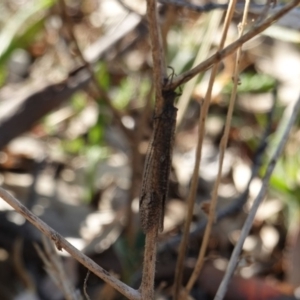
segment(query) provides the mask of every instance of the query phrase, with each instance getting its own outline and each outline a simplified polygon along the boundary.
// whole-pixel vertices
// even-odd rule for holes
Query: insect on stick
[[[143,230],[145,234],[159,222],[159,231],[163,232],[164,211],[166,199],[168,191],[170,169],[171,167],[172,153],[174,138],[177,112],[177,108],[173,105],[177,94],[174,90],[162,91],[162,96],[164,100],[162,111],[159,115],[154,117],[154,129],[147,153],[143,176],[140,200],[140,214],[142,231]]]

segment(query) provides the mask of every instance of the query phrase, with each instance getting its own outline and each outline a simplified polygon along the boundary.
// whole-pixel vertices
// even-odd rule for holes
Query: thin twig
[[[61,290],[66,300],[83,300],[80,294],[75,288],[68,277],[64,269],[63,263],[61,259],[57,253],[54,246],[52,242],[50,241],[43,235],[42,237],[44,249],[44,252],[38,244],[33,244],[38,254],[43,261],[46,270],[49,275],[58,288]]]
[[[27,291],[29,291],[34,295],[36,295],[36,292],[37,288],[35,283],[32,277],[28,271],[25,266],[23,257],[24,243],[24,239],[22,238],[17,238],[14,243],[13,245],[12,258],[13,262],[14,270],[19,278],[21,280]]]
[[[233,215],[239,212],[247,201],[249,193],[249,189],[253,179],[257,176],[262,164],[262,159],[266,149],[268,145],[268,138],[272,131],[272,123],[275,112],[276,104],[276,94],[273,98],[273,103],[271,108],[267,115],[267,122],[266,127],[264,133],[260,139],[260,143],[257,148],[254,154],[253,159],[253,164],[251,169],[251,175],[248,181],[245,189],[239,196],[232,200],[232,201],[229,205],[217,212],[216,219],[217,222],[225,218]],[[163,252],[167,249],[175,248],[180,243],[181,239],[181,235],[177,235],[166,242],[160,245],[159,252]],[[207,225],[207,221],[203,220],[195,226],[189,235],[190,239],[196,238],[200,235]]]
[[[238,69],[240,64],[241,52],[241,48],[238,48],[234,72],[233,81],[233,90],[231,94],[226,120],[223,136],[220,143],[220,150],[219,167],[217,177],[213,187],[212,198],[210,205],[208,220],[201,247],[197,261],[195,267],[186,287],[188,293],[192,288],[201,271],[204,261],[204,259],[210,236],[213,224],[215,221],[215,213],[217,202],[219,185],[221,181],[223,162],[225,156],[225,152],[227,145],[233,111],[236,97],[238,82],[239,81],[238,74]],[[240,29],[240,35],[242,35],[247,20],[249,0],[246,0],[246,4],[242,22]]]
[[[163,100],[161,92],[165,82],[164,82],[167,77],[164,53],[162,43],[161,33],[160,31],[158,17],[157,8],[157,4],[156,0],[147,0],[147,11],[148,25],[151,43],[152,50],[153,70],[153,79],[155,87],[156,92],[155,109],[155,113],[160,113],[163,106]]]
[[[22,204],[15,198],[2,188],[0,188],[0,197],[11,206],[18,212],[23,216],[32,224],[55,243],[58,250],[66,250],[72,257],[78,261],[97,276],[109,284],[118,291],[129,299],[135,300],[139,300],[141,299],[139,291],[136,290],[128,286],[108,273],[108,272],[98,265],[92,260],[77,249],[58,233],[30,211]]]
[[[207,91],[203,105],[201,108],[201,111],[199,119],[198,139],[196,153],[196,159],[193,174],[191,186],[187,201],[188,206],[187,213],[186,221],[184,226],[184,230],[181,244],[180,245],[176,268],[174,286],[174,296],[175,300],[180,298],[180,290],[182,283],[183,266],[189,234],[192,218],[198,183],[199,169],[201,159],[202,149],[202,145],[204,137],[205,131],[205,123],[208,110],[210,103],[213,86],[218,69],[218,62],[213,67],[211,74]],[[230,25],[234,10],[234,6],[237,0],[230,0],[230,7],[227,12],[225,20],[220,43],[218,48],[219,52],[224,46],[229,26]]]
[[[155,89],[155,112],[154,127],[151,144],[148,151],[144,169],[142,188],[140,199],[140,212],[142,228],[146,235],[142,281],[139,289],[141,294],[142,299],[154,300],[154,285],[157,239],[158,231],[163,229],[163,225],[165,198],[167,194],[172,152],[172,145],[174,134],[176,118],[176,110],[174,106],[175,93],[163,93],[162,89],[166,79],[167,79],[164,53],[158,19],[157,4],[156,0],[147,0],[147,11],[148,25],[152,49],[153,69],[153,78]],[[163,160],[160,158],[165,155]]]
[[[151,300],[154,299],[154,280],[155,274],[156,254],[158,227],[158,225],[154,227],[146,234],[145,249],[144,254],[143,273],[141,285],[140,287],[141,299],[147,299]]]
[[[87,274],[84,280],[84,284],[83,288],[84,294],[86,298],[86,300],[90,300],[90,298],[87,292],[87,282],[90,275],[90,270],[88,270]]]
[[[219,62],[227,56],[234,52],[246,42],[263,31],[270,26],[279,19],[286,14],[300,3],[300,0],[293,0],[285,6],[279,11],[267,19],[262,23],[255,26],[248,32],[241,37],[233,43],[228,46],[221,51],[219,51],[203,62],[196,67],[188,71],[183,73],[175,78],[169,84],[165,86],[165,89],[175,89],[179,86],[187,82],[199,73],[204,71],[208,69],[213,65],[218,62]]]
[[[286,115],[282,117],[288,121],[287,124],[275,150],[273,155],[272,155],[266,170],[265,176],[264,176],[261,188],[250,210],[249,214],[243,227],[238,241],[231,256],[226,272],[215,297],[214,300],[221,300],[223,299],[228,287],[228,284],[232,276],[238,262],[239,256],[246,238],[248,235],[251,228],[257,211],[259,206],[263,200],[267,190],[270,178],[275,167],[276,163],[279,158],[288,139],[289,134],[292,127],[300,111],[300,96],[295,104],[296,105],[290,105],[285,112]]]

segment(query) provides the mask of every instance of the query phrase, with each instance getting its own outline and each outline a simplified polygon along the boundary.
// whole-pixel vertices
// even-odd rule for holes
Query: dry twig
[[[66,300],[82,300],[80,293],[76,291],[73,285],[68,278],[64,270],[63,262],[59,256],[56,252],[54,245],[44,236],[42,236],[43,240],[44,251],[40,248],[38,244],[34,244],[36,250],[38,254],[43,261],[47,272],[57,287],[59,287],[63,294]]]
[[[153,67],[153,78],[155,89],[155,109],[154,128],[152,138],[149,147],[145,164],[140,201],[140,212],[142,228],[146,235],[142,281],[140,289],[142,299],[154,300],[154,283],[156,256],[157,239],[158,231],[163,229],[164,207],[168,189],[168,185],[171,162],[172,148],[176,119],[176,113],[177,109],[173,106],[176,95],[173,91],[163,92],[163,88],[166,78],[166,72],[165,61],[160,30],[158,25],[157,4],[156,0],[147,0],[147,13],[149,30],[152,49]]]
[[[217,202],[219,185],[221,181],[223,162],[225,156],[225,152],[227,145],[229,133],[234,106],[236,97],[238,82],[239,80],[238,75],[238,71],[240,62],[241,54],[241,48],[238,48],[234,72],[233,77],[233,89],[230,100],[226,120],[224,131],[220,144],[220,150],[219,167],[217,176],[216,180],[214,184],[212,195],[212,199],[210,203],[208,221],[205,231],[198,258],[195,267],[191,276],[188,282],[186,289],[189,292],[193,286],[201,271],[204,261],[205,254],[208,244],[213,224],[215,220],[215,213]],[[247,20],[249,0],[246,0],[246,4],[242,22],[240,26],[240,30],[239,34],[242,35]]]
[[[156,257],[157,237],[158,231],[158,227],[153,227],[147,232],[146,237],[144,256],[144,264],[141,285],[139,289],[141,294],[141,298],[143,299],[147,299],[151,300],[154,299],[154,285],[155,271]]]
[[[162,94],[161,92],[167,77],[166,71],[165,58],[162,43],[161,33],[159,27],[158,15],[157,10],[157,4],[156,0],[147,0],[147,13],[149,33],[151,42],[152,57],[153,63],[153,80],[156,92],[155,109],[155,113],[160,113],[162,109],[164,100],[162,98]]]
[[[246,238],[248,235],[254,220],[257,211],[259,206],[263,200],[267,190],[270,178],[275,167],[276,163],[279,158],[288,139],[289,134],[292,127],[300,111],[300,96],[295,104],[290,105],[287,109],[283,118],[288,121],[276,148],[268,164],[261,188],[256,198],[253,203],[248,216],[241,231],[241,233],[238,241],[231,256],[226,272],[215,297],[214,300],[219,300],[223,299],[227,290],[228,284],[238,263],[239,256]]]
[[[135,300],[139,300],[141,299],[139,291],[133,289],[114,277],[105,270],[98,265],[92,260],[77,249],[58,233],[50,227],[30,211],[22,204],[15,198],[7,192],[4,189],[0,188],[0,197],[16,210],[19,213],[23,216],[32,224],[55,243],[58,250],[66,250],[72,257],[78,261],[97,276],[109,284],[118,291],[129,299]]]
[[[210,68],[211,66],[220,61],[227,56],[233,53],[246,42],[255,36],[262,32],[286,14],[300,3],[300,0],[293,0],[276,13],[268,18],[263,22],[253,27],[250,31],[245,34],[240,38],[233,43],[226,47],[221,51],[219,51],[194,68],[188,71],[183,73],[175,78],[169,84],[165,86],[165,89],[174,89],[183,84],[187,82],[192,78],[198,74]]]
[[[182,278],[184,261],[189,234],[192,218],[198,183],[198,177],[202,151],[202,145],[204,137],[205,131],[205,123],[208,110],[210,104],[212,91],[215,78],[217,73],[218,67],[218,63],[216,63],[213,68],[211,74],[207,91],[204,102],[201,108],[201,113],[199,118],[198,131],[198,139],[196,153],[196,160],[193,173],[191,186],[187,201],[188,207],[187,215],[186,220],[184,226],[184,230],[182,240],[180,245],[176,269],[175,275],[174,288],[174,298],[179,300],[180,294],[180,290],[182,282]],[[221,40],[219,46],[219,51],[223,49],[227,35],[228,30],[233,14],[236,0],[230,0],[230,7],[227,12],[222,34]],[[188,285],[186,291],[188,294],[192,286]]]
[[[84,280],[84,284],[83,288],[84,294],[86,298],[86,300],[90,300],[90,298],[87,292],[87,282],[90,275],[90,270],[88,270],[87,274]]]
[[[21,238],[17,238],[14,243],[14,245],[12,255],[13,263],[15,271],[20,279],[24,285],[27,291],[28,291],[33,294],[31,295],[36,295],[36,286],[34,281],[32,277],[26,268],[24,264],[23,257],[23,252],[24,240]]]

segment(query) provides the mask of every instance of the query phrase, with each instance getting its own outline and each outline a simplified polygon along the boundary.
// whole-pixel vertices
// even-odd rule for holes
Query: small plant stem
[[[69,242],[53,229],[45,223],[30,211],[22,204],[15,198],[7,192],[4,189],[0,188],[0,197],[11,206],[19,213],[24,217],[39,230],[48,237],[54,242],[58,250],[65,250],[75,259],[96,275],[114,288],[129,299],[134,300],[141,300],[139,291],[132,288],[128,286],[113,276],[80,251],[73,246]]]
[[[242,36],[237,40],[233,43],[226,47],[221,51],[219,51],[194,68],[188,71],[181,74],[172,80],[165,88],[168,89],[174,89],[183,84],[187,82],[192,78],[198,74],[208,69],[215,64],[234,52],[245,43],[254,37],[262,32],[269,27],[279,19],[286,14],[300,3],[300,0],[292,0],[280,10],[268,18],[263,22],[254,27],[248,32]]]
[[[147,0],[147,9],[148,25],[151,43],[151,48],[153,64],[153,79],[155,90],[155,111],[156,115],[160,115],[167,103],[168,99],[163,97],[162,89],[165,83],[165,79],[167,79],[166,72],[165,60],[160,29],[159,26],[157,8],[157,0]],[[160,224],[159,219],[163,218],[163,202],[159,206],[160,211],[158,215],[158,219],[156,223],[150,224],[146,231],[145,229],[146,235],[142,280],[140,288],[141,298],[146,300],[154,300],[154,283],[155,273],[157,238],[158,232],[160,228]],[[154,170],[152,176],[157,177],[154,181],[151,176],[147,179],[151,182],[146,182],[146,185],[157,180],[162,177],[159,173],[163,171],[155,167],[158,162],[156,161],[149,160],[155,166],[150,170]],[[159,160],[160,145],[165,145],[164,141],[160,140],[159,145],[154,146],[158,148],[153,150],[154,156],[153,160]],[[159,183],[158,185],[163,184],[168,185],[168,181],[169,173],[166,182]],[[157,133],[156,128],[154,128],[153,136]],[[161,197],[162,195],[157,194],[153,197]],[[160,123],[158,118],[156,124]],[[147,160],[145,167],[147,171]],[[150,203],[150,210],[153,208]],[[150,191],[146,190],[152,194],[152,190]],[[143,213],[141,213],[141,214],[143,218]]]
[[[200,115],[199,122],[198,140],[196,152],[196,160],[194,168],[191,186],[187,201],[188,207],[186,221],[184,226],[184,230],[182,240],[180,244],[175,274],[174,289],[174,299],[179,300],[180,294],[180,290],[182,283],[182,278],[184,261],[189,234],[192,218],[195,199],[197,190],[199,173],[199,168],[201,159],[202,149],[202,145],[205,133],[205,123],[210,103],[213,86],[214,81],[217,73],[218,67],[218,62],[213,67],[211,74],[207,91]],[[234,7],[236,0],[231,0],[229,5],[229,9],[227,12],[222,34],[222,37],[218,48],[219,52],[224,46],[227,35],[228,29],[233,15]]]
[[[155,226],[150,230],[147,232],[146,236],[144,256],[143,274],[140,289],[141,297],[142,299],[153,300],[154,298],[154,280],[155,276],[156,254],[156,248],[159,222],[157,222],[157,226]]]
[[[166,71],[165,59],[162,42],[161,34],[159,26],[157,8],[157,0],[147,0],[147,12],[149,33],[150,35],[153,65],[153,80],[155,87],[156,95],[155,100],[156,98],[155,105],[155,112],[160,113],[163,106],[164,101],[162,95],[162,89],[164,84],[164,80],[167,78]]]
[[[234,106],[236,97],[238,82],[238,71],[241,54],[241,48],[238,48],[237,56],[235,65],[234,74],[234,81],[233,90],[231,94],[224,132],[220,144],[220,150],[219,167],[216,181],[215,181],[213,189],[212,198],[209,211],[208,222],[205,231],[204,236],[198,258],[195,267],[186,287],[186,291],[190,292],[201,271],[204,261],[205,254],[208,244],[213,224],[215,221],[215,213],[217,202],[219,185],[221,180],[222,172],[223,161],[225,156],[225,152],[227,145],[229,133]],[[240,33],[241,35],[246,22],[248,11],[249,0],[246,0],[247,4],[246,4],[242,23]]]
[[[214,300],[222,300],[224,297],[228,287],[229,282],[237,265],[239,257],[241,251],[246,238],[248,235],[251,228],[257,211],[259,206],[263,200],[265,195],[268,188],[270,178],[280,154],[281,154],[286,143],[291,129],[300,111],[300,96],[295,105],[288,107],[286,111],[285,120],[288,120],[287,124],[275,150],[269,162],[263,181],[261,188],[250,210],[249,214],[243,227],[238,241],[231,256],[228,266],[223,279],[220,285]]]

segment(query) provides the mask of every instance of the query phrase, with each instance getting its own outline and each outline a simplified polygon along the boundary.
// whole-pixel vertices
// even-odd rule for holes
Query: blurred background
[[[101,266],[128,284],[137,288],[141,278],[144,238],[139,226],[138,209],[143,166],[152,130],[153,104],[152,63],[145,12],[146,4],[141,0],[1,0],[0,8],[0,184],[38,216]],[[192,292],[193,299],[213,299],[252,202],[258,193],[265,168],[287,118],[287,111],[300,95],[300,11],[297,9],[243,46],[238,93],[223,170],[222,181],[219,190],[218,219],[210,239],[205,266]],[[290,135],[287,146],[274,171],[265,200],[258,212],[250,234],[247,238],[236,274],[229,287],[227,299],[295,299],[300,296],[300,170],[300,122],[296,123]],[[74,299],[93,299],[124,299],[116,291],[92,274],[84,284],[87,271],[65,252],[56,253],[33,226],[1,200],[0,207],[0,299],[41,299],[45,300]],[[168,199],[166,204],[164,232],[159,236],[156,282],[157,299],[170,299],[178,248],[186,211],[186,199],[194,166],[199,116],[210,73],[209,69],[180,88],[177,104],[178,116]],[[192,9],[185,1],[175,5],[168,0],[159,2],[159,13],[170,78],[189,69],[214,53],[219,43],[226,6],[222,3],[194,0]],[[231,91],[235,55],[230,55],[221,62],[215,83],[206,128],[190,242],[185,264],[184,280],[187,281],[195,263],[201,242],[211,190],[218,171],[219,143],[222,135]],[[252,1],[246,30],[265,19],[268,13],[280,8],[284,1]],[[236,13],[227,38],[227,45],[236,39],[245,1],[238,1]]]

